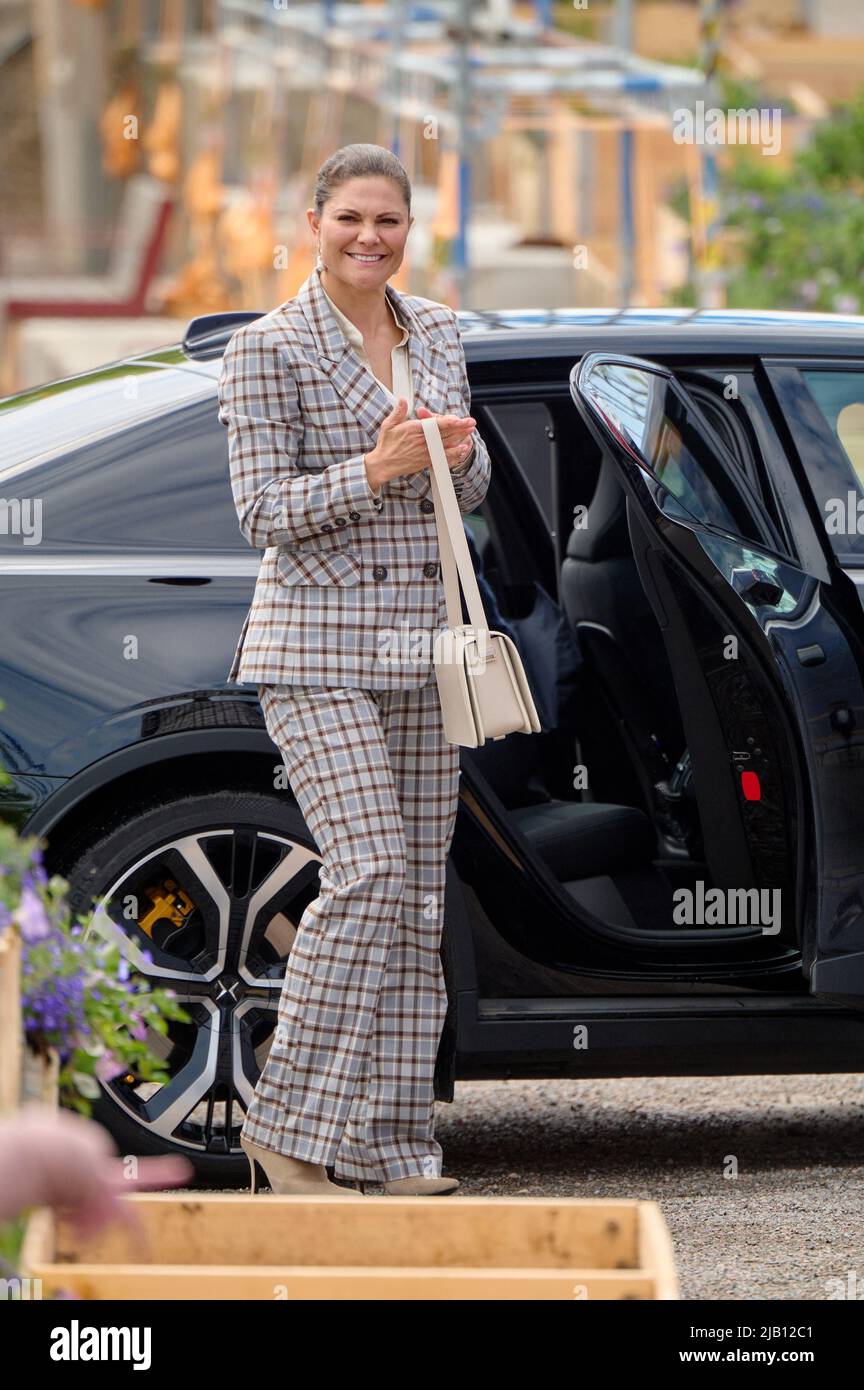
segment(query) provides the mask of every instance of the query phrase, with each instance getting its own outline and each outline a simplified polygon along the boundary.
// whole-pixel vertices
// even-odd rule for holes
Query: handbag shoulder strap
[[[475,629],[488,631],[488,624],[468,546],[463,523],[437,420],[433,417],[423,417],[420,422],[423,427],[431,460],[430,479],[439,543],[448,622],[450,628],[462,627],[462,613],[459,595],[459,581],[461,580],[471,624]]]

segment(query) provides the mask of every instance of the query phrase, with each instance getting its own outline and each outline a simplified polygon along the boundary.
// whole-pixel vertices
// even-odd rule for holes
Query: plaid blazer
[[[219,421],[227,427],[230,481],[242,535],[252,547],[264,550],[254,593],[227,679],[231,682],[303,684],[388,689],[419,687],[432,676],[431,642],[446,619],[438,542],[428,469],[384,482],[377,498],[368,484],[363,455],[371,450],[394,401],[344,335],[326,301],[316,267],[293,298],[234,332],[226,347],[219,382]],[[422,404],[435,413],[470,415],[470,393],[457,318],[452,309],[424,297],[401,294],[388,284],[385,291],[406,328],[415,407]],[[481,503],[490,481],[490,459],[485,445],[475,429],[473,455],[452,477],[462,513]]]

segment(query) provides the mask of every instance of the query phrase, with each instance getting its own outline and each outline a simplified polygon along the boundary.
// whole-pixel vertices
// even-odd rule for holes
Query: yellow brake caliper
[[[176,927],[182,927],[196,906],[186,893],[172,879],[167,879],[160,885],[145,889],[146,894],[153,906],[138,921],[139,928],[152,940],[154,929],[158,922],[166,920]]]

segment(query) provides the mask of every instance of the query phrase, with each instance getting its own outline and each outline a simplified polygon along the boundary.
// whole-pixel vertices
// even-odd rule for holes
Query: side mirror
[[[756,607],[763,606],[776,607],[784,597],[786,591],[771,575],[757,567],[749,569],[737,569],[733,571],[732,580],[735,591],[751,606]]]

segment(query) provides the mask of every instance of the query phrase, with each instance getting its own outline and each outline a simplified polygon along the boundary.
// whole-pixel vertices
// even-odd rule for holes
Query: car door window
[[[773,378],[780,390],[782,408],[797,423],[796,440],[809,484],[820,512],[825,533],[839,563],[859,567],[864,561],[864,370],[851,367],[803,365],[787,367]]]
[[[510,403],[496,402],[484,403],[484,408],[506,440],[519,466],[522,475],[531,490],[550,531],[554,529],[554,513],[552,471],[551,415],[545,403],[539,400],[524,400]]]
[[[601,362],[591,372],[591,390],[595,404],[636,452],[649,464],[654,477],[662,484],[655,501],[665,514],[683,521],[690,520],[763,545],[767,539],[754,511],[744,501],[741,479],[733,480],[717,462],[724,451],[708,419],[691,404],[667,375],[618,362]]]
[[[849,464],[848,475],[839,481],[864,492],[864,372],[850,371],[804,370],[802,375],[823,415],[843,449]]]
[[[836,431],[855,471],[859,486],[864,480],[864,401],[857,400],[843,406],[837,416]]]

